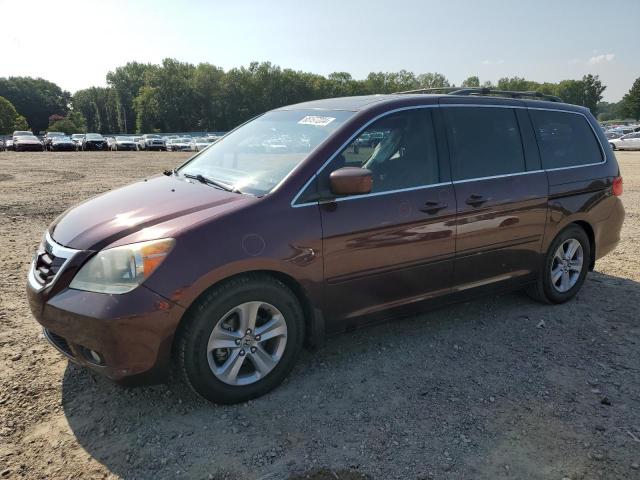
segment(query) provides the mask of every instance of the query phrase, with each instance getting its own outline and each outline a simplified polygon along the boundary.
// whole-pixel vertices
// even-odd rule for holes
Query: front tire
[[[591,256],[591,244],[584,230],[576,225],[570,225],[559,233],[550,246],[546,255],[541,273],[536,283],[527,289],[529,296],[538,301],[544,303],[557,304],[566,302],[575,296],[582,286],[588,273]]]
[[[231,279],[207,292],[190,310],[178,335],[176,352],[180,373],[193,390],[206,399],[216,403],[229,404],[243,402],[265,394],[280,384],[292,369],[303,343],[304,331],[304,316],[301,306],[292,291],[281,282],[271,276],[252,274]]]

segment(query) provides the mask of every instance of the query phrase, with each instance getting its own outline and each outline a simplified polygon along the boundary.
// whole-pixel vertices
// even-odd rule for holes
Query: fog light
[[[91,349],[84,347],[80,347],[85,358],[90,362],[99,366],[104,365],[104,361],[100,353]]]

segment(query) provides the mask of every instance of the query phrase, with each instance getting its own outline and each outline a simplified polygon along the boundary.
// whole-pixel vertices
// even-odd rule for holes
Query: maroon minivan
[[[525,288],[537,301],[562,303],[576,295],[596,260],[611,251],[619,241],[624,212],[621,201],[622,181],[616,159],[599,125],[587,109],[548,99],[527,99],[526,95],[473,89],[438,95],[416,93],[327,99],[276,109],[245,123],[173,171],[97,196],[63,213],[46,232],[28,276],[28,301],[48,340],[71,360],[118,381],[162,378],[172,362],[187,382],[203,397],[219,403],[240,402],[263,394],[278,385],[290,371],[303,344],[320,344],[326,335],[374,321],[414,313],[426,308],[491,292]]]

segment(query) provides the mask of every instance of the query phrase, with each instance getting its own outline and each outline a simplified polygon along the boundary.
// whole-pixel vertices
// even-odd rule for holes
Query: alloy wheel
[[[210,369],[215,376],[224,383],[236,386],[252,384],[260,380],[273,370],[282,358],[287,343],[287,325],[284,317],[278,309],[269,303],[258,301],[252,301],[238,305],[225,314],[217,323],[210,335],[207,347],[207,357]]]
[[[550,274],[551,278],[551,283],[558,292],[564,293],[571,289],[578,281],[582,272],[584,261],[584,255],[581,243],[575,239],[571,238],[566,240],[560,245],[556,251],[552,261]]]

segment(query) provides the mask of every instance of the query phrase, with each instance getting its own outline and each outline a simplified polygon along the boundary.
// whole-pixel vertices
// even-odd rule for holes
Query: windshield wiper
[[[204,184],[208,184],[226,191],[236,193],[243,193],[234,187],[218,181],[211,179],[200,174],[195,175],[187,173],[183,173],[184,177],[196,180]]]

